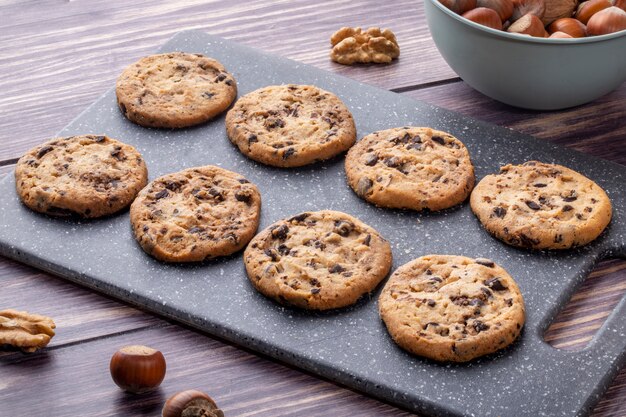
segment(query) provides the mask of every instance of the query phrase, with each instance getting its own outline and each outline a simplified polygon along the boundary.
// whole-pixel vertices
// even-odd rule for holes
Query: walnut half
[[[55,334],[53,329],[56,327],[54,321],[48,317],[34,314],[30,314],[24,311],[18,311],[9,309],[0,311],[0,345],[8,344],[21,349],[26,352],[34,352],[38,349],[46,346]]]
[[[381,31],[380,28],[370,28],[364,31],[359,27],[354,28],[344,27],[335,32],[331,37],[331,41],[332,49],[329,57],[334,61],[341,64],[350,65],[354,63],[388,63],[399,56],[400,52],[398,44],[395,35],[388,29]]]

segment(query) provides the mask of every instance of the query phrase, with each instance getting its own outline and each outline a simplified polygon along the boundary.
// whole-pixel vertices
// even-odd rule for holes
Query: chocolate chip
[[[536,183],[532,185],[535,185],[533,186],[539,188],[543,188],[547,186],[547,184],[543,183]]]
[[[215,94],[210,92],[205,92],[201,95],[203,98],[210,99],[215,96]]]
[[[504,208],[500,207],[494,207],[493,212],[496,216],[496,217],[503,218],[504,218],[507,212],[508,211]]]
[[[554,243],[558,243],[562,242],[563,238],[564,237],[560,234],[556,235],[555,234]]]
[[[564,205],[562,209],[563,212],[567,212],[573,210],[573,207],[570,205]]]
[[[268,130],[273,128],[280,127],[281,128],[285,126],[285,124],[283,120],[279,118],[268,118],[265,122],[265,126]]]
[[[282,255],[288,255],[290,251],[290,248],[286,245],[282,243],[277,247],[278,252]]]
[[[228,76],[224,73],[220,73],[216,78],[216,82],[219,82],[224,81],[227,77]]]
[[[242,184],[250,183],[247,179],[243,178],[239,178],[237,181]]]
[[[504,286],[498,277],[496,277],[483,281],[483,283],[488,287],[495,291],[503,291],[508,289]]]
[[[283,152],[282,159],[285,160],[287,159],[296,153],[295,149],[291,147],[290,147]]]
[[[332,273],[340,273],[345,271],[345,268],[338,264],[336,264],[329,268],[329,272]]]
[[[316,288],[313,288],[309,291],[313,294],[318,294],[320,292],[320,288],[314,287]]]
[[[429,278],[430,281],[437,282],[441,282],[443,281],[441,277],[435,276],[433,276]]]
[[[168,189],[164,189],[155,194],[155,199],[158,200],[167,197],[169,194],[170,193],[166,190]]]
[[[539,205],[533,201],[529,200],[525,201],[525,202],[528,207],[533,210],[540,210],[540,205]]]
[[[315,240],[314,243],[314,247],[323,251],[326,247],[326,244],[322,242],[319,240]]]
[[[505,304],[506,302],[507,306],[511,307],[513,305],[513,301],[512,298],[507,298],[509,299],[505,299]]]
[[[235,198],[236,200],[241,202],[250,203],[252,196],[249,194],[248,193],[239,191],[235,193]]]
[[[231,86],[233,83],[234,82],[230,79],[227,79],[225,82],[226,85]]]
[[[373,185],[373,183],[371,179],[367,177],[361,177],[358,182],[357,184],[356,191],[358,195],[363,196],[367,195],[370,191]]]
[[[483,306],[484,304],[484,302],[479,298],[472,298],[469,303],[472,306]]]
[[[435,301],[431,299],[427,299],[426,302],[429,307],[433,307],[437,304],[436,303]]]
[[[583,220],[583,215],[579,213],[578,214],[577,212],[576,217],[578,220]]]
[[[257,142],[258,142],[258,138],[256,134],[249,134],[247,140],[248,138],[248,143],[251,144]]]
[[[274,228],[271,232],[271,234],[273,238],[282,240],[286,239],[289,230],[288,226],[284,225]]]
[[[304,221],[304,220],[311,214],[306,212],[298,215],[294,216],[287,221],[292,222],[296,222],[296,223]]]
[[[172,191],[176,191],[180,189],[182,185],[181,183],[174,181],[169,180],[165,182],[165,188]]]
[[[371,241],[371,236],[369,233],[365,238],[363,242],[364,245],[369,246]]]
[[[208,192],[215,200],[219,201],[223,201],[224,199],[224,197],[222,193],[217,189],[212,187],[212,188],[209,189]]]
[[[269,248],[264,250],[264,254],[271,258],[271,261],[275,262],[278,261],[279,257],[275,250],[271,248]]]
[[[460,296],[451,296],[450,299],[455,305],[464,306],[465,306],[469,305],[469,301],[470,302],[468,297],[464,295]]]
[[[530,237],[523,233],[520,233],[519,239],[522,245],[526,247],[532,247],[540,243],[539,239],[534,239]]]
[[[441,145],[444,145],[446,143],[444,138],[439,136],[433,136],[431,139],[435,142]]]
[[[568,202],[572,202],[576,200],[577,200],[577,194],[575,190],[572,190],[568,196],[562,197],[563,201]]]
[[[385,165],[386,165],[389,167],[395,168],[401,165],[401,162],[399,158],[395,157],[389,157],[391,158],[387,158],[383,161]]]
[[[235,244],[237,244],[239,240],[237,236],[233,233],[232,232],[227,234],[226,234],[223,239],[226,240],[230,240]]]
[[[374,154],[368,154],[366,157],[365,161],[365,165],[370,166],[374,166],[378,161],[378,156]]]
[[[105,140],[105,136],[99,135],[101,136],[97,136],[93,137],[93,139],[96,143],[100,143],[104,141]]]
[[[343,220],[336,220],[334,223],[335,227],[334,232],[340,235],[341,236],[346,237],[351,233],[354,228],[354,224],[350,222]]]
[[[433,322],[429,322],[424,325],[423,326],[423,330],[426,330],[428,326],[432,326],[434,327],[439,326],[439,323]]]
[[[48,145],[44,146],[37,152],[36,157],[39,158],[43,157],[46,154],[53,150],[53,147],[51,146]]]
[[[478,333],[485,331],[489,329],[489,326],[478,320],[476,320],[475,322],[474,320],[473,326],[474,330]]]
[[[492,261],[488,259],[484,258],[476,258],[475,261],[476,263],[489,267],[494,267],[495,265],[496,264]]]
[[[198,226],[194,226],[188,230],[188,233],[194,234],[198,234],[203,232],[206,230],[203,228]]]
[[[491,297],[492,296],[492,292],[487,288],[485,287],[481,287],[480,289],[487,298]]]

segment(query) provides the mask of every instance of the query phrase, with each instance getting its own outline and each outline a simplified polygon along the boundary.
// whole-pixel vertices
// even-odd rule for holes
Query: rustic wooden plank
[[[14,2],[0,7],[0,110],[3,116],[0,122],[0,160],[17,157],[36,144],[50,138],[106,90],[114,85],[114,80],[124,67],[144,55],[152,53],[176,32],[185,29],[198,29],[360,80],[386,88],[398,88],[456,77],[442,59],[431,40],[425,20],[422,2],[396,0],[392,7],[383,2],[330,0],[319,2],[304,0],[272,2],[257,0],[244,2],[192,0],[178,2],[145,0],[129,2],[120,0],[101,2],[82,0],[68,2],[48,1]],[[346,67],[332,62],[328,59],[330,35],[339,28],[345,26],[379,26],[392,28],[398,37],[402,53],[400,60],[388,65]]]
[[[56,334],[50,343],[49,347],[57,347],[113,334],[166,324],[166,322],[153,316],[104,296],[89,291],[69,282],[0,256],[0,309],[10,308],[18,310],[23,310],[52,317],[57,325]],[[0,351],[0,358],[11,354],[6,351]]]
[[[485,121],[510,128],[531,135],[602,158],[626,165],[626,149],[624,139],[626,135],[626,83],[615,91],[586,105],[561,111],[541,112],[520,109],[504,105],[481,94],[462,82],[455,82],[449,84],[406,92],[409,96]]]
[[[407,416],[411,414],[302,372],[175,325],[150,329],[100,340],[96,343],[87,343],[49,350],[39,354],[0,358],[3,376],[0,380],[0,402],[3,415],[23,415],[27,404],[27,415],[58,416],[81,415],[98,416],[121,415],[157,415],[166,399],[175,392],[187,389],[200,389],[212,396],[228,416],[261,416],[274,417],[299,415],[306,416]],[[112,382],[108,369],[110,358],[117,348],[130,344],[144,344],[161,350],[167,361],[167,375],[159,391],[141,396],[122,393]]]

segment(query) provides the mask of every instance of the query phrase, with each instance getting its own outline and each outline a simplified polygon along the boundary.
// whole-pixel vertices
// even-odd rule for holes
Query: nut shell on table
[[[592,16],[587,23],[587,33],[592,36],[604,35],[621,31],[626,29],[626,11],[614,6],[613,6],[600,11]]]
[[[224,417],[224,413],[217,406],[214,400],[206,394],[197,390],[187,390],[178,393],[169,398],[162,409],[162,417]]]
[[[389,63],[394,59],[399,57],[400,51],[395,35],[388,29],[381,30],[375,26],[364,31],[359,27],[354,28],[344,27],[335,32],[331,37],[331,41],[332,49],[329,57],[335,62],[346,65],[351,65],[355,63]]]
[[[499,14],[495,10],[488,8],[482,7],[478,7],[467,12],[462,15],[465,18],[479,24],[498,30],[503,30],[502,21]]]
[[[592,16],[598,12],[607,8],[611,7],[611,2],[608,0],[590,0],[580,3],[578,7],[574,17],[580,21],[584,24],[587,24],[589,20]]]
[[[31,353],[46,346],[55,334],[54,330],[56,326],[53,320],[49,317],[11,309],[7,309],[0,311],[0,345],[9,345],[21,349],[22,351]]]
[[[558,19],[551,23],[548,27],[548,31],[551,35],[556,32],[561,32],[569,35],[570,37],[577,38],[585,37],[587,33],[586,27],[583,23],[576,19],[567,17]]]

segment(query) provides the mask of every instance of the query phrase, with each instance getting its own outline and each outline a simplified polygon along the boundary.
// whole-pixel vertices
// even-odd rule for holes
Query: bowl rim
[[[616,38],[626,37],[626,30],[621,31],[604,35],[586,37],[582,38],[541,38],[510,33],[502,30],[495,29],[476,23],[457,14],[446,7],[437,0],[423,0],[431,3],[440,10],[452,18],[466,25],[482,31],[493,36],[523,43],[556,44],[566,44],[570,45],[591,43],[600,42]]]

